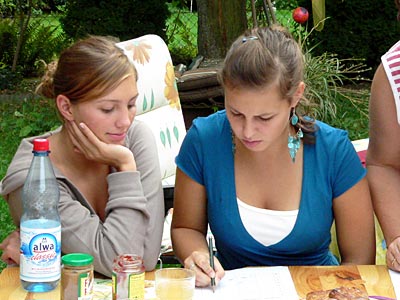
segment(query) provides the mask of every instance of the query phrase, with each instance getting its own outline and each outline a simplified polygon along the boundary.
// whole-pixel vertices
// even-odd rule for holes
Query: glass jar
[[[113,282],[112,287],[113,300],[120,300],[124,299],[128,300],[143,300],[145,292],[145,269],[143,263],[142,257],[132,254],[124,254],[116,257],[113,262],[112,279]]]
[[[93,298],[94,270],[93,272],[93,256],[88,254],[80,253],[73,253],[62,256],[62,260],[61,285],[61,300],[92,300]]]

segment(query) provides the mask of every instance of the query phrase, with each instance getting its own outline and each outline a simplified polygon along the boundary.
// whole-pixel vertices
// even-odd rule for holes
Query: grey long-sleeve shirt
[[[136,254],[143,257],[146,270],[152,270],[156,265],[160,250],[164,216],[164,205],[159,163],[156,144],[151,130],[142,122],[135,120],[127,133],[126,146],[133,152],[137,166],[137,171],[131,172],[120,172],[110,173],[107,178],[109,198],[106,207],[106,217],[103,223],[99,217],[77,187],[55,168],[54,169],[60,188],[59,212],[61,220],[62,232],[62,253],[82,252],[94,255],[94,267],[96,271],[107,276],[111,275],[113,259],[119,254],[128,253]],[[14,222],[18,227],[22,211],[21,191],[31,163],[33,142],[34,137],[23,139],[5,175],[0,184],[0,193],[8,203]],[[56,131],[43,134],[42,138],[46,138]]]

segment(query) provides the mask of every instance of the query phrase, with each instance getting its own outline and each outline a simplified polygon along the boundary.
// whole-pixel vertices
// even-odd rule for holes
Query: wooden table
[[[305,297],[307,293],[313,290],[324,290],[342,286],[354,286],[363,285],[366,289],[369,295],[376,295],[388,297],[395,299],[396,297],[387,267],[383,265],[363,265],[361,266],[341,266],[335,267],[313,266],[293,266],[289,267],[294,283],[300,299]],[[3,270],[0,276],[0,300],[31,300],[35,299],[46,300],[60,300],[60,291],[58,286],[54,291],[46,293],[28,293],[21,287],[19,279],[19,267],[11,267]],[[154,272],[149,272],[145,274],[147,280],[154,280]]]

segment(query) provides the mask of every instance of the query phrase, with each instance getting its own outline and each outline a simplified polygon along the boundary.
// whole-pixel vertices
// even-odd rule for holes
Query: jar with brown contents
[[[93,285],[94,281],[93,266],[93,258],[91,255],[82,253],[70,253],[72,254],[67,254],[62,257],[62,265],[61,280],[61,300],[93,300]]]

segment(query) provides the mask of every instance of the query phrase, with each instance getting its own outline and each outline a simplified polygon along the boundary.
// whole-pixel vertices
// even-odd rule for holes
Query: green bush
[[[57,56],[70,42],[58,26],[44,25],[42,18],[36,18],[29,23],[23,46],[23,50],[20,55],[19,60],[19,65],[24,69],[24,75],[29,77],[38,76],[38,72],[41,68],[40,61],[44,61],[47,63],[57,57]]]
[[[277,0],[275,0],[275,8],[278,10],[292,10],[296,8],[298,6],[297,1]]]
[[[15,51],[15,48],[17,44],[17,31],[16,22],[12,19],[2,18],[0,21],[0,62],[6,65],[11,67]]]
[[[147,34],[157,34],[165,39],[165,20],[168,18],[169,14],[165,1],[155,0],[148,0],[144,1],[134,0],[110,0],[106,1],[84,0],[72,0],[66,2],[66,10],[65,14],[60,20],[64,30],[69,37],[76,39],[84,37],[89,34],[100,35],[107,35],[116,37],[123,41]]]
[[[38,76],[41,66],[40,61],[50,62],[53,59],[70,43],[58,26],[44,21],[50,17],[34,17],[29,23],[27,27],[23,38],[17,64],[18,68],[24,77],[33,77]],[[19,32],[19,25],[17,20],[11,19],[0,19],[0,40],[2,46],[0,50],[0,62],[10,68],[12,66],[18,40]]]
[[[312,44],[320,44],[315,50],[315,54],[319,55],[325,52],[337,54],[339,58],[345,59],[352,58],[358,58],[365,59],[365,64],[372,69],[365,75],[371,78],[376,68],[379,64],[381,55],[385,53],[398,39],[400,31],[399,25],[396,19],[397,12],[393,0],[383,0],[379,1],[373,0],[332,0],[325,1],[326,9],[326,17],[328,18],[325,22],[324,29],[320,32],[314,31],[311,37]],[[311,17],[308,23],[309,28],[312,24],[312,0],[298,0],[298,4],[308,9]]]
[[[319,45],[313,45],[310,39],[315,29],[310,30],[296,23],[291,29],[293,36],[299,43],[304,54],[305,70],[305,74],[304,79],[306,87],[304,96],[306,100],[303,104],[304,113],[325,122],[330,124],[337,119],[338,108],[338,102],[341,102],[340,106],[350,107],[353,113],[360,114],[362,118],[368,120],[367,105],[365,105],[365,95],[360,96],[349,89],[345,88],[349,84],[354,86],[365,82],[361,77],[370,70],[365,64],[363,59],[343,59],[334,54],[326,52],[319,54],[315,53]],[[361,97],[362,99],[362,105],[355,105]],[[347,101],[347,106],[343,103]]]
[[[16,88],[16,87],[22,79],[22,76],[20,72],[12,72],[10,68],[5,66],[4,64],[0,63],[0,90],[12,90]]]
[[[171,14],[170,18],[166,20],[167,29],[166,31],[168,47],[171,53],[172,61],[176,64],[182,63],[188,65],[189,65],[192,59],[197,56],[197,12],[191,12],[185,7],[179,7],[177,3],[169,3],[168,8]]]

